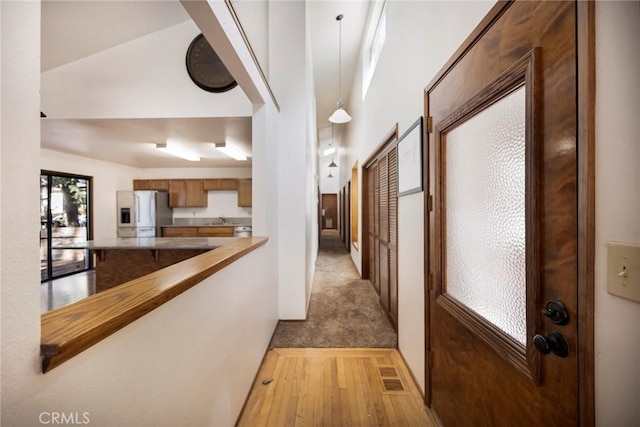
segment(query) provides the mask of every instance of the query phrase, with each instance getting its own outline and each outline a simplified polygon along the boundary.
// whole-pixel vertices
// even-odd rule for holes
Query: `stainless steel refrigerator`
[[[117,191],[117,223],[118,229],[117,233],[118,237],[161,237],[161,226],[172,224],[172,210],[169,206],[167,192],[153,191]]]

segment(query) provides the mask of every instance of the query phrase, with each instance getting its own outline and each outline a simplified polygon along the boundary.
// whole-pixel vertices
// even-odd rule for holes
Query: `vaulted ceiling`
[[[191,141],[203,140],[202,135],[221,137],[231,135],[249,148],[251,143],[251,119],[234,117],[200,118],[156,118],[142,119],[122,118],[100,119],[57,119],[53,113],[50,118],[42,120],[42,147],[108,161],[128,164],[138,167],[210,167],[249,166],[251,161],[240,164],[221,156],[209,144],[193,145],[192,149],[201,153],[204,159],[196,164],[150,150],[148,141],[156,141],[180,135]],[[46,72],[184,22],[192,20],[178,0],[111,1],[91,0],[43,0],[42,5],[42,48],[41,71]],[[347,105],[357,62],[362,35],[370,3],[366,1],[307,1],[316,95],[318,128],[321,139],[331,138],[331,126],[328,120],[340,95]],[[241,20],[251,21],[252,1],[234,0]],[[343,14],[342,29],[342,70],[338,66],[339,25],[335,18],[339,14]],[[342,93],[337,89],[340,70],[342,79]],[[258,52],[258,58],[265,57],[266,52]],[[264,4],[254,13],[264,12]],[[259,42],[253,49],[263,49]]]

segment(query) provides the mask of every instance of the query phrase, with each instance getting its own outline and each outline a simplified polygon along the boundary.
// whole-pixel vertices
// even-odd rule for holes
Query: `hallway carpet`
[[[385,347],[392,348],[397,346],[397,335],[379,304],[377,294],[368,280],[361,280],[339,236],[335,235],[322,235],[307,321],[280,321],[277,327],[270,347],[289,348],[336,348],[340,347],[367,348]]]

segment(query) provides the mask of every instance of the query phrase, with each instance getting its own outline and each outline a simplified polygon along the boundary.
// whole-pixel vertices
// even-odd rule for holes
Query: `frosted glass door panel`
[[[522,344],[526,345],[526,284],[525,241],[525,90],[523,86],[448,133],[446,139],[446,293],[480,315]]]

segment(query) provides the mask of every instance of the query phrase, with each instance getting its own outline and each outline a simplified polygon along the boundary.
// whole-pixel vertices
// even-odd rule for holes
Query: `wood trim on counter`
[[[244,256],[267,243],[268,237],[249,237],[237,241],[194,257],[89,297],[76,303],[46,313],[41,316],[41,339],[42,371],[45,373],[182,293]]]

